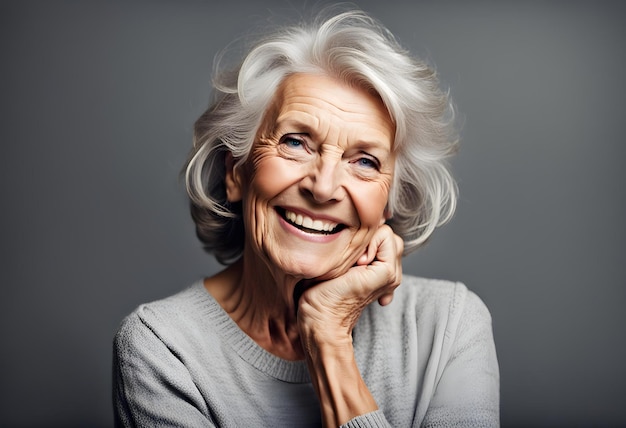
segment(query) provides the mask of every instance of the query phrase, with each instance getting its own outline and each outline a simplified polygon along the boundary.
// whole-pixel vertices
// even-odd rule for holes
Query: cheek
[[[361,227],[374,228],[378,228],[384,215],[388,200],[388,187],[377,183],[365,183],[360,186],[356,186],[351,195],[361,223]]]
[[[268,156],[258,160],[255,165],[255,170],[252,179],[251,186],[256,197],[264,200],[268,200],[274,198],[301,178],[302,170],[294,165],[291,161],[285,160],[278,157]]]

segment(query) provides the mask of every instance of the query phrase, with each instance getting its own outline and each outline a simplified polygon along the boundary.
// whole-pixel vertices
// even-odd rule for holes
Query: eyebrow
[[[300,130],[304,130],[306,134],[312,135],[316,135],[315,126],[319,127],[319,120],[312,116],[302,112],[290,112],[286,115],[284,114],[277,117],[273,128],[276,130],[280,128],[291,127],[298,129],[298,131],[292,133],[304,133]],[[306,121],[294,116],[306,116],[311,120]],[[313,126],[309,123],[310,121],[316,122]]]

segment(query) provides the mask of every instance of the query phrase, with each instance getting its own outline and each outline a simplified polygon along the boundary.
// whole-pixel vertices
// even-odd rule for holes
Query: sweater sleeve
[[[363,415],[358,416],[352,419],[345,424],[339,428],[390,428],[391,426],[387,421],[382,411],[378,410],[373,412],[367,413]]]
[[[450,329],[445,332],[451,342],[449,358],[442,372],[433,397],[421,426],[433,428],[446,427],[499,427],[499,372],[492,330],[491,316],[486,306],[474,293],[467,291],[461,302],[455,302],[456,307],[451,311],[449,324]]]
[[[137,311],[124,320],[114,340],[113,373],[113,396],[115,420],[115,427],[141,427],[145,426],[164,427],[212,427],[216,425],[209,419],[209,412],[203,399],[193,382],[189,373],[183,363],[166,345],[149,325],[144,322]]]

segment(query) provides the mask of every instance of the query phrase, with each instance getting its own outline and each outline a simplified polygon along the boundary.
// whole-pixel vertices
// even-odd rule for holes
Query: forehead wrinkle
[[[320,151],[323,157],[331,156],[333,158],[340,159],[343,155],[345,150],[340,146],[333,144],[332,144],[325,143],[320,145]]]
[[[354,126],[345,127],[337,124],[330,118],[324,126],[326,120],[312,113],[301,110],[287,110],[280,113],[276,120],[275,129],[293,132],[304,132],[320,142],[326,141],[331,135],[337,138],[337,141],[346,141],[346,143],[357,148],[370,149],[380,149],[386,152],[390,151],[387,143],[388,137],[376,128],[366,128],[362,135],[353,135],[364,129],[362,127]],[[331,132],[336,128],[338,132]],[[351,122],[346,121],[349,125]]]
[[[340,98],[340,103],[344,103],[345,109],[329,100],[320,92],[319,87],[306,80],[307,74],[295,74],[290,76],[282,83],[281,91],[281,97],[284,105],[288,99],[295,99],[294,103],[301,103],[310,106],[310,102],[297,101],[302,98],[307,99],[311,98],[318,102],[325,103],[338,112],[350,115],[368,115],[372,112],[359,112],[358,110],[362,105],[360,101],[354,101],[350,100],[354,91],[359,92],[365,97],[379,106],[382,114],[381,119],[394,123],[385,104],[377,93],[373,93],[365,89],[349,85],[328,77],[329,76],[317,76],[321,79],[327,80],[338,85],[333,90],[323,91],[336,95],[338,90],[347,96]]]
[[[321,143],[327,139],[329,132],[330,124],[324,125],[324,121],[318,117],[307,112],[291,110],[278,117],[276,124],[276,130],[288,133],[306,133],[317,143]]]
[[[353,90],[358,88],[332,86],[329,90],[317,84],[319,80],[309,81],[306,75],[295,74],[285,80],[277,94],[276,103],[278,113],[274,127],[282,133],[295,132],[307,132],[316,143],[332,143],[339,144],[350,150],[368,150],[377,149],[389,154],[393,149],[393,137],[395,128],[384,105],[379,97],[362,94],[381,107],[376,111],[372,111],[371,106],[368,102],[364,104],[358,100],[352,99],[354,95]],[[380,129],[380,124],[391,127],[389,136],[386,129]],[[329,80],[332,84],[334,80],[321,76],[321,80]]]
[[[349,122],[355,119],[365,117],[367,121],[371,118],[371,112],[368,108],[360,112],[361,103],[355,102],[350,102],[342,98],[341,102],[345,104],[344,109],[321,95],[306,95],[298,93],[299,94],[286,95],[283,97],[281,111],[291,107],[297,110],[303,109],[308,110],[318,110],[327,115],[331,115],[335,113],[339,119],[345,120]],[[386,113],[381,119],[388,120]]]

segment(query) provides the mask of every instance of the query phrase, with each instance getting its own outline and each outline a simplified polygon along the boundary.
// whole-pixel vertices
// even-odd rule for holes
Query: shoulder
[[[393,420],[392,426],[406,426],[433,423],[432,427],[445,420],[441,426],[492,426],[497,417],[499,383],[498,366],[493,338],[490,313],[481,299],[460,282],[429,279],[405,275],[401,286],[396,289],[392,303],[384,307],[375,302],[367,307],[357,325],[354,341],[358,361],[367,384],[374,391],[385,391],[374,395],[387,417]],[[489,420],[473,425],[454,419],[454,408],[463,407],[456,416],[473,415],[467,408],[486,409]]]
[[[175,338],[179,341],[197,333],[199,325],[205,326],[201,319],[210,313],[210,296],[204,290],[200,281],[171,296],[138,306],[135,310],[123,319],[113,341],[117,350],[135,348],[139,345],[145,345],[149,341],[168,342],[168,338]]]
[[[376,302],[369,305],[363,313],[360,322],[360,329],[375,334],[386,332],[415,337],[422,341],[433,341],[435,337],[445,338],[446,342],[462,334],[467,333],[467,328],[480,325],[491,328],[491,316],[486,306],[480,298],[462,283],[443,280],[422,278],[409,275],[405,275],[401,285],[396,289],[392,303],[386,306],[381,306]]]
[[[195,345],[203,335],[202,313],[206,310],[203,306],[202,284],[198,283],[170,297],[139,306],[123,320],[114,339],[113,354],[113,385],[116,426],[155,426],[169,421],[176,426],[211,426],[207,404],[196,384],[197,368],[205,353]],[[156,401],[160,406],[153,406]]]
[[[415,345],[422,357],[435,353],[448,358],[457,348],[464,348],[470,341],[485,338],[492,342],[492,321],[490,313],[483,301],[462,283],[443,280],[429,279],[405,275],[401,286],[396,289],[392,303],[386,306],[381,306],[376,302],[368,306],[359,321],[358,332],[361,340],[377,341],[384,340],[391,347],[394,340],[400,341],[398,346]]]
[[[368,306],[360,318],[354,333],[354,345],[358,363],[367,384],[374,392],[376,400],[394,426],[419,425],[429,413],[430,420],[453,420],[435,413],[434,407],[440,407],[446,411],[452,408],[447,397],[458,405],[475,402],[478,398],[489,396],[490,415],[498,413],[491,408],[497,406],[498,386],[498,370],[491,328],[491,317],[483,301],[462,283],[404,275],[402,283],[395,291],[392,303],[382,307],[376,302]],[[444,426],[467,426],[459,421],[456,425],[449,423]]]
[[[431,319],[432,321],[447,322],[454,324],[458,323],[461,317],[466,318],[482,319],[491,322],[491,317],[489,311],[483,301],[472,291],[467,288],[463,283],[444,280],[423,278],[409,275],[405,275],[401,285],[396,291],[393,304],[394,312],[413,313],[421,320]]]

